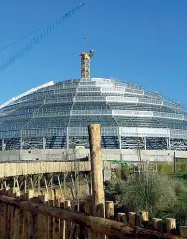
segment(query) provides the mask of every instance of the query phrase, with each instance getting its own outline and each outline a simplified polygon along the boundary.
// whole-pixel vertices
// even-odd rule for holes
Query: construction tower
[[[81,58],[81,78],[90,78],[90,60],[92,56],[93,58],[94,54],[94,50],[90,50],[90,52],[88,53],[83,52],[80,54]]]

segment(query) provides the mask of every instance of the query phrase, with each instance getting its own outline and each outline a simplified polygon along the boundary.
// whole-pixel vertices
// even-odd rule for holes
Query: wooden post
[[[53,239],[59,239],[60,233],[60,220],[58,218],[54,218],[54,228],[53,235]],[[60,207],[60,200],[56,195],[55,198],[55,204],[54,202],[55,207]]]
[[[11,234],[11,238],[16,239],[20,239],[22,238],[23,228],[23,210],[22,210],[19,208],[15,207],[14,210],[13,218],[11,228],[12,226]]]
[[[93,212],[92,197],[90,196],[88,196],[85,202],[85,211],[86,215],[92,215],[93,213]],[[87,228],[87,232],[88,236],[89,239],[93,239],[95,237],[95,233],[91,229]]]
[[[12,227],[10,226],[12,226],[13,214],[13,208],[14,210],[13,206],[9,205],[8,204],[7,213],[7,218],[6,225],[7,235],[8,237],[6,238],[10,238],[11,236],[12,231]],[[11,187],[6,187],[5,191],[5,195],[6,195],[10,197],[13,195],[13,191],[9,188]]]
[[[160,231],[161,233],[162,229],[162,219],[157,218],[153,218],[152,221],[153,225],[153,229],[157,231]]]
[[[26,194],[27,188],[27,177],[25,177],[24,182],[24,191]]]
[[[103,166],[101,148],[101,144],[100,125],[98,124],[92,124],[88,126],[89,135],[90,151],[91,162],[92,180],[92,198],[93,212],[93,216],[102,217],[104,218],[105,214],[104,190],[103,181],[103,172],[102,168]],[[105,238],[105,236],[96,234],[93,238]]]
[[[41,214],[37,214],[35,215],[34,228],[36,238],[40,238],[42,239],[46,238],[47,239],[48,237],[48,216]],[[38,198],[38,202],[42,204],[47,204],[47,197],[44,195],[39,195]]]
[[[187,237],[187,226],[180,226],[180,236],[185,237]]]
[[[104,217],[104,195],[103,178],[102,165],[103,167],[101,148],[101,146],[100,125],[98,124],[92,124],[88,126],[89,133],[90,151],[91,162],[92,180],[92,189],[93,193],[92,197],[93,205],[93,215],[96,216]]]
[[[8,238],[6,227],[8,214],[8,205],[5,203],[0,203],[0,234],[2,237],[3,238]]]
[[[32,199],[34,196],[34,190],[28,190],[28,199]]]
[[[53,238],[53,232],[54,222],[54,218],[53,217],[49,217],[48,222],[49,220],[48,224],[49,222],[48,227],[49,225],[49,237],[47,238],[50,238],[48,239]],[[53,207],[54,205],[54,201],[53,200],[49,200],[48,203],[48,205]]]
[[[32,237],[33,225],[33,218],[31,212],[27,210],[23,210],[23,228],[22,239],[30,239]],[[24,194],[24,198],[25,196],[24,200],[31,200],[32,196],[31,198],[31,194],[30,196],[29,193],[25,193],[27,194]]]
[[[148,219],[149,221],[148,216],[148,212],[142,211],[140,211],[140,225],[144,227],[147,227],[148,225]]]
[[[65,221],[65,239],[69,239],[71,234],[71,222],[67,221]],[[64,205],[65,209],[71,210],[71,204],[70,200],[65,200],[65,201]]]
[[[64,172],[63,177],[63,186],[64,198],[66,198],[66,174]]]
[[[105,216],[107,219],[114,220],[114,202],[112,201],[106,201],[105,204]],[[106,239],[111,239],[114,237],[106,236]]]
[[[106,201],[105,206],[105,214],[107,215],[105,215],[107,219],[109,219],[113,220],[114,218],[114,202],[112,201]]]
[[[136,213],[132,212],[129,212],[129,224],[131,227],[135,227],[136,223]]]
[[[118,213],[117,216],[117,220],[120,222],[122,222],[126,224],[126,214],[124,213]]]
[[[86,233],[86,229],[84,225],[79,225],[80,227],[80,231],[79,238],[81,239],[85,239]],[[83,202],[80,204],[80,208],[79,208],[81,213],[85,213],[85,202]]]
[[[61,219],[60,222],[60,237],[61,239],[65,239],[65,221]],[[64,202],[61,202],[60,205],[60,207],[64,209]]]
[[[167,233],[175,234],[176,232],[176,219],[172,218],[166,218],[166,227]]]

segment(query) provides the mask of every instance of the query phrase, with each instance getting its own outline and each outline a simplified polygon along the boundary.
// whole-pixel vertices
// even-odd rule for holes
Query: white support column
[[[46,149],[46,137],[43,136],[43,149]]]
[[[119,141],[119,148],[121,151],[121,135],[118,135]]]
[[[146,137],[144,137],[144,144],[145,150],[147,150],[146,143]]]
[[[170,149],[171,148],[170,141],[170,137],[168,137],[167,139],[166,137],[167,143],[167,149]]]
[[[69,137],[68,126],[66,129],[66,149],[69,149]]]
[[[4,139],[2,139],[2,151],[6,150],[5,149],[4,144]]]
[[[20,150],[24,149],[23,148],[23,143],[22,130],[20,132]]]

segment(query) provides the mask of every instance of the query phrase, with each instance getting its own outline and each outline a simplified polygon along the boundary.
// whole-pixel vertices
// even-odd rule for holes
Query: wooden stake
[[[71,234],[71,222],[69,221],[65,221],[65,239],[69,239]],[[65,209],[71,210],[71,204],[70,200],[65,200],[65,201],[64,205]]]
[[[59,239],[60,233],[60,220],[58,218],[54,218],[54,228],[53,235],[53,239]],[[55,207],[60,207],[60,201],[58,197],[56,195],[55,198],[55,205],[54,203]]]
[[[6,224],[7,228],[6,226],[8,237],[9,238],[10,236],[10,239],[13,231],[11,230],[13,229],[12,225],[13,219],[14,207],[10,205],[8,205],[7,218]],[[6,195],[9,195],[7,196],[12,197],[13,195],[13,190],[10,189],[12,188],[6,187]]]
[[[23,210],[23,228],[22,239],[30,239],[32,235],[33,227],[33,218],[31,212],[27,210]],[[25,193],[24,196],[24,200],[30,200],[32,199],[32,195],[28,193]]]
[[[162,219],[157,218],[153,218],[152,221],[153,225],[153,229],[157,231],[160,231],[161,233],[162,229]]]
[[[85,239],[86,234],[86,230],[85,226],[81,224],[80,226],[79,224],[80,228],[80,236],[79,234],[80,239]],[[83,202],[80,204],[80,208],[79,208],[81,213],[85,213],[85,202]]]
[[[180,236],[185,237],[187,237],[187,226],[180,226]]]
[[[92,215],[93,213],[92,197],[93,196],[88,196],[85,202],[85,211],[86,215]],[[87,228],[88,238],[90,239],[94,239],[96,236],[92,229]]]
[[[49,217],[48,221],[49,219],[49,237],[47,238],[50,238],[48,239],[53,238],[53,233],[54,219],[53,217]],[[54,205],[54,201],[53,200],[49,200],[48,203],[49,206],[53,207]]]
[[[140,225],[143,227],[147,227],[148,225],[148,219],[149,221],[148,216],[148,212],[142,211],[140,211]]]
[[[61,239],[65,239],[65,221],[61,219],[60,222],[60,237]],[[60,207],[64,209],[64,202],[61,202],[60,205]]]
[[[109,219],[113,220],[114,218],[114,202],[112,201],[106,201],[105,204],[105,215],[107,219]],[[112,239],[113,237],[106,236],[106,239]]]
[[[8,206],[6,203],[0,203],[0,235],[2,235],[2,238],[8,238],[6,227],[7,220]]]
[[[23,228],[23,210],[22,210],[19,208],[15,207],[14,210],[13,218],[11,228],[12,226],[12,228],[11,232],[12,230],[11,238],[16,239],[20,239],[22,238]]]
[[[129,224],[131,227],[135,227],[136,223],[136,218],[137,214],[133,212],[129,212]]]
[[[126,224],[127,220],[126,222],[126,214],[124,213],[118,213],[117,216],[117,220],[120,222],[122,222]]]
[[[26,194],[27,188],[27,180],[25,176],[24,183],[24,191]]]
[[[105,206],[105,210],[106,218],[109,219],[113,220],[114,218],[114,202],[112,201],[106,201]]]
[[[168,233],[175,234],[176,232],[176,219],[172,218],[166,218],[166,229]]]

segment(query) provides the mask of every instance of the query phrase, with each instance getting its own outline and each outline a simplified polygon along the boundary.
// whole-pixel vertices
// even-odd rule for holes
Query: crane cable
[[[7,60],[0,65],[0,73],[6,69],[11,65],[17,60],[25,54],[25,53],[33,48],[35,44],[39,43],[39,41],[52,32],[68,18],[81,8],[84,4],[82,1],[81,3],[77,5],[69,11],[63,16],[53,24],[52,25],[48,27],[42,32],[32,40],[32,41],[19,51],[14,54]]]
[[[36,31],[32,32],[29,34],[19,39],[4,47],[0,49],[0,52],[6,49],[19,42],[23,40],[36,33],[41,29],[37,29]]]

